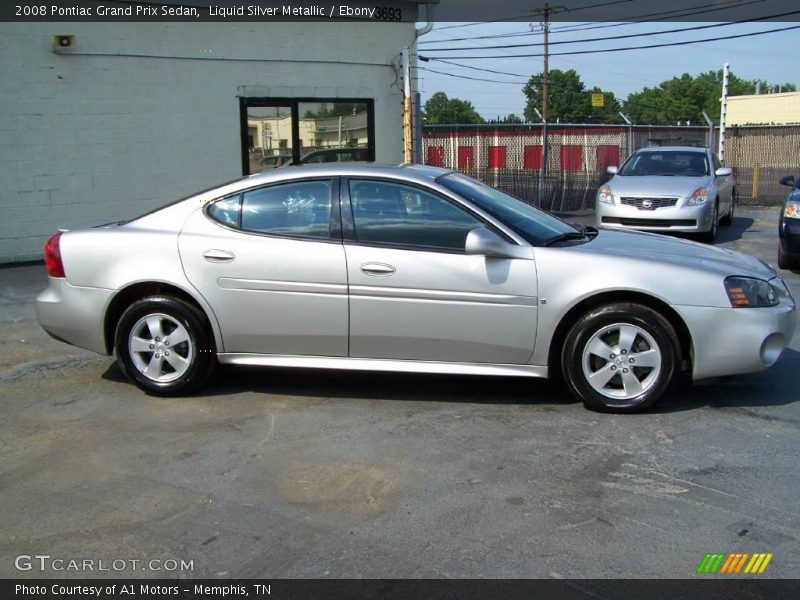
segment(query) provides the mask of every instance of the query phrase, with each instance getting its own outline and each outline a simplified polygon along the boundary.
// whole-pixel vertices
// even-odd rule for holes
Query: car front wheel
[[[598,411],[628,413],[644,410],[654,405],[675,379],[679,345],[673,328],[661,314],[645,306],[631,303],[612,303],[590,310],[579,319],[568,334],[562,349],[561,364],[566,384],[572,393],[582,400],[587,408]]]
[[[700,240],[706,243],[714,243],[716,239],[719,223],[719,203],[717,201],[712,208],[711,221],[711,226],[710,230],[699,235]]]
[[[736,203],[736,192],[734,188],[731,195],[730,207],[728,212],[726,216],[722,218],[721,223],[722,225],[727,226],[732,224],[734,218]]]
[[[116,329],[115,346],[118,363],[126,376],[147,393],[162,396],[169,396],[186,394],[200,387],[213,372],[216,362],[213,340],[204,317],[196,308],[176,298],[167,296],[152,296],[135,301],[123,314]]]

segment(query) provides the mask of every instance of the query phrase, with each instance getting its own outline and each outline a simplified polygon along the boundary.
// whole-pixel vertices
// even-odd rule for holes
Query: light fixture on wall
[[[67,52],[75,48],[76,40],[74,35],[59,34],[53,36],[53,51],[57,53]]]

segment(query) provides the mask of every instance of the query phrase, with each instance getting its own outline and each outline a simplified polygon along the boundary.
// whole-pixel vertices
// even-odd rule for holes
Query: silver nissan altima
[[[777,362],[796,328],[795,303],[782,279],[766,263],[745,254],[647,233],[575,227],[460,173],[416,165],[386,167],[358,164],[323,165],[272,170],[211,189],[132,220],[53,235],[45,247],[49,286],[36,300],[39,323],[54,338],[115,357],[129,379],[149,394],[185,395],[205,383],[217,363],[293,367],[539,377],[561,375],[571,392],[594,410],[633,412],[652,406],[683,372],[696,379],[761,370]]]
[[[715,155],[708,148],[671,146],[639,150],[629,157],[621,167],[608,167],[608,173],[613,175],[612,179],[599,188],[596,196],[595,213],[598,226],[633,229],[649,231],[695,233],[703,241],[714,242],[719,224],[729,225],[734,218],[736,195],[732,169],[721,166]]]

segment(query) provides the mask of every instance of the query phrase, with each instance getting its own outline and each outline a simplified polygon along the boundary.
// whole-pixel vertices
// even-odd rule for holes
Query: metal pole
[[[413,162],[418,163],[423,163],[422,152],[422,140],[423,134],[421,112],[421,94],[417,92],[414,93],[413,112],[414,137],[413,152]]]
[[[621,111],[618,113],[628,126],[627,152],[627,156],[630,156],[633,152],[633,144],[632,121]]]
[[[713,137],[714,125],[713,121],[705,111],[703,111],[702,114],[708,125],[709,126],[707,147],[711,148],[713,145]]]
[[[722,92],[721,101],[720,126],[720,131],[718,149],[718,157],[720,162],[724,164],[725,156],[725,144],[726,122],[727,106],[729,75],[729,63],[724,63],[723,70]]]
[[[540,173],[538,193],[538,204],[540,208],[543,207],[544,198],[546,191],[547,164],[548,158],[548,125],[547,121],[539,110],[534,107],[534,110],[542,123],[542,164]]]

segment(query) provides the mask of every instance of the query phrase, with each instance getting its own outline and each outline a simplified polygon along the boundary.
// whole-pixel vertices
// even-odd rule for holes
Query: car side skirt
[[[547,366],[504,364],[422,361],[308,356],[282,355],[269,355],[245,353],[219,353],[218,358],[220,363],[225,364],[287,367],[349,370],[449,374],[512,376],[547,378],[548,370]]]

